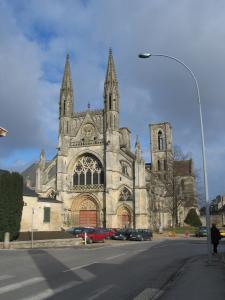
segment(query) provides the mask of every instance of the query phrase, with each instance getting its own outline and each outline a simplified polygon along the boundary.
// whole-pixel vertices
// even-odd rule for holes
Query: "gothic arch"
[[[158,130],[158,150],[164,150],[164,134],[162,130],[160,130],[162,129]]]
[[[92,195],[88,194],[83,194],[78,196],[72,200],[71,209],[71,225],[76,226],[100,226],[101,224],[101,214],[102,208],[97,198]]]
[[[75,163],[73,173],[73,185],[76,186],[85,186],[102,185],[104,182],[104,168],[100,160],[95,156],[89,153],[85,153],[85,154],[78,157]]]
[[[94,207],[99,210],[101,209],[101,206],[99,201],[95,196],[88,193],[84,193],[84,194],[78,196],[74,198],[72,198],[71,211],[75,211],[79,210],[82,205],[82,202],[85,200],[93,203],[92,205],[93,209]]]
[[[128,228],[132,227],[133,221],[133,211],[129,205],[124,204],[119,206],[118,206],[116,211],[117,217],[117,223],[119,228],[124,228],[124,227]]]
[[[133,199],[132,191],[127,186],[123,185],[122,185],[119,190],[119,196],[118,200],[121,201],[132,201]]]
[[[68,165],[68,166],[67,170],[69,174],[73,173],[74,167],[76,162],[81,156],[90,154],[90,155],[94,156],[100,161],[103,166],[104,166],[102,157],[97,153],[91,150],[85,151],[87,150],[82,150],[75,156],[77,157],[73,157],[70,161]]]

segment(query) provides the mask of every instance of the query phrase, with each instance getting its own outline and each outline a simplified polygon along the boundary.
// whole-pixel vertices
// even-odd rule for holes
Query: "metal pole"
[[[203,125],[202,112],[200,94],[198,83],[196,78],[193,72],[185,63],[178,59],[174,57],[168,55],[160,54],[149,54],[149,56],[145,55],[141,56],[142,55],[138,56],[142,58],[147,58],[152,56],[159,57],[163,57],[171,59],[177,62],[186,68],[189,72],[194,80],[196,86],[199,109],[200,120],[201,134],[202,154],[203,164],[204,182],[205,196],[206,216],[207,236],[207,247],[208,261],[210,264],[211,260],[211,239],[210,222],[209,203],[208,182],[207,173],[206,162],[205,149],[204,130]]]
[[[33,248],[33,219],[34,213],[34,209],[32,206],[32,212],[31,225],[31,248]]]

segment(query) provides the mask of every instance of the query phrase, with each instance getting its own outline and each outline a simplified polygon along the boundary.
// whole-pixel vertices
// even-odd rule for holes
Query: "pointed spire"
[[[46,159],[45,158],[45,152],[43,148],[40,153],[40,160]]]
[[[135,151],[136,159],[139,161],[142,159],[141,146],[140,144],[138,135],[136,136]]]
[[[60,117],[67,116],[65,117],[69,117],[72,115],[73,111],[73,101],[74,103],[73,96],[73,89],[71,76],[70,65],[70,61],[69,54],[67,54],[66,59],[65,67],[64,70],[64,74],[61,87],[60,96]]]
[[[61,88],[64,89],[68,89],[66,90],[70,89],[72,92],[73,90],[71,77],[70,64],[70,59],[69,54],[67,54],[66,59],[65,67],[64,70],[64,74]]]
[[[114,62],[112,53],[112,49],[110,47],[109,51],[108,64],[107,69],[105,82],[107,83],[111,82],[112,83],[117,83],[117,79],[116,74]]]
[[[105,81],[104,86],[104,104],[106,115],[106,125],[108,129],[117,130],[118,130],[119,126],[119,92],[118,85],[115,68],[112,52],[112,50],[110,47],[109,52],[108,63]]]
[[[136,137],[135,147],[139,146],[140,148],[139,136],[137,134]]]
[[[44,169],[45,167],[46,160],[45,155],[45,151],[42,149],[40,153],[39,165],[40,169]]]

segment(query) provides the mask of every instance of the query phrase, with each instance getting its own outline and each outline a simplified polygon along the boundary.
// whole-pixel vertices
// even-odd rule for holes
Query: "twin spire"
[[[72,81],[70,65],[70,59],[69,54],[67,54],[66,59],[63,78],[61,86],[60,97],[60,116],[71,116],[73,112],[73,102],[74,97]],[[118,85],[115,68],[114,62],[113,59],[112,50],[110,47],[109,52],[109,53],[107,69],[104,88],[104,99],[106,96],[106,94],[114,95],[114,97],[116,100],[119,98],[118,89]],[[118,107],[118,105],[115,106]]]

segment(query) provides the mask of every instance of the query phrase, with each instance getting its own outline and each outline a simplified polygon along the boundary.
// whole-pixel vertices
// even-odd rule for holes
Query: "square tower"
[[[150,134],[151,166],[152,172],[158,175],[159,178],[163,180],[167,180],[169,175],[172,174],[173,170],[173,156],[172,133],[172,128],[170,124],[171,123],[165,122],[163,123],[153,124],[149,124]]]

